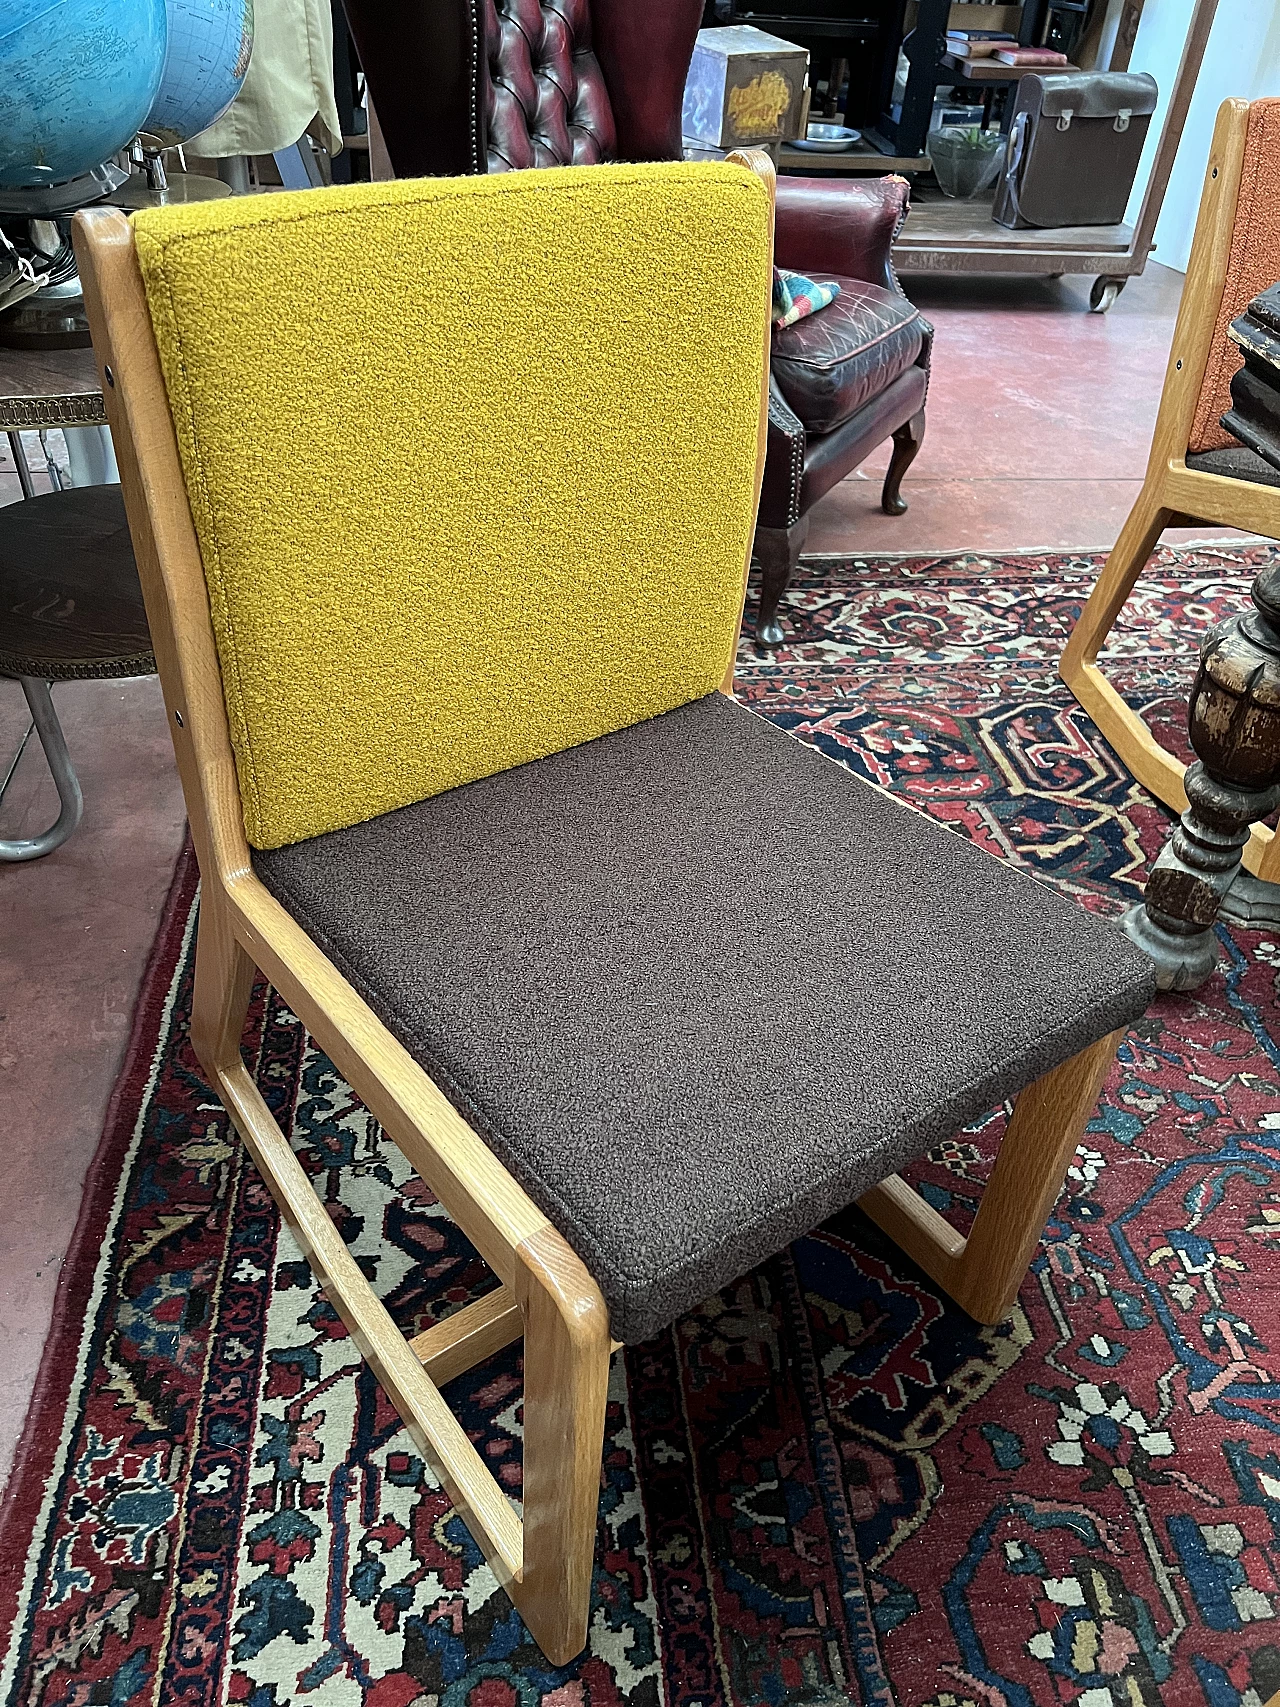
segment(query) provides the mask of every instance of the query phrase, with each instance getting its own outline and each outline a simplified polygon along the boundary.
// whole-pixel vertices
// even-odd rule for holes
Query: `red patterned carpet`
[[[546,1666],[351,1347],[196,1069],[186,1037],[194,874],[187,865],[171,898],[61,1290],[55,1330],[0,1530],[0,1700],[10,1707],[323,1701],[326,1707],[835,1707],[1261,1707],[1280,1686],[1280,946],[1265,934],[1222,930],[1223,969],[1196,997],[1164,998],[1129,1036],[1016,1309],[998,1330],[975,1327],[850,1210],[615,1364],[608,1417],[592,1645],[564,1671]],[[794,643],[768,665],[743,648],[743,694],[754,707],[966,835],[1107,913],[1126,905],[1168,827],[1058,684],[1052,667],[1097,560],[1047,556],[811,562],[798,578]],[[246,1041],[259,1078],[353,1251],[407,1330],[487,1285],[480,1263],[272,991],[259,991]],[[1268,547],[1166,551],[1117,639],[1126,693],[1172,727],[1180,715],[1192,660],[1180,636],[1235,608]],[[449,1389],[500,1479],[519,1491],[519,1358],[515,1348]],[[997,1111],[913,1171],[932,1203],[963,1221],[976,1199],[1004,1116]]]

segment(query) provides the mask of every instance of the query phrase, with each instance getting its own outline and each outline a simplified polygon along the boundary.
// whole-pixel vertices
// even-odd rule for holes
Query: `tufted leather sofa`
[[[390,159],[397,176],[454,175],[568,164],[681,158],[681,96],[703,10],[702,0],[343,0]],[[922,440],[932,330],[905,297],[892,268],[890,247],[906,213],[908,191],[904,179],[826,181],[781,178],[777,187],[776,261],[779,265],[841,284],[841,295],[822,313],[776,334],[769,404],[769,443],[755,547],[763,575],[757,641],[771,648],[783,639],[777,611],[807,534],[810,506],[890,436],[895,448],[880,500],[889,514],[905,511],[899,485]]]

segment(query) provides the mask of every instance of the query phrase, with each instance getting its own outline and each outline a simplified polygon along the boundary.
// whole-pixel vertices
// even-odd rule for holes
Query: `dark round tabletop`
[[[0,675],[62,680],[143,675],[156,670],[120,486],[75,487],[0,507]]]

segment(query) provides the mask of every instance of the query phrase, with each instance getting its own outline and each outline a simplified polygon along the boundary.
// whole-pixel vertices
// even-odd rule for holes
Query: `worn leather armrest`
[[[846,180],[833,181],[780,177],[777,182],[775,264],[813,276],[829,273],[859,279],[901,293],[892,265],[890,247],[905,217],[910,193],[905,178],[891,176],[868,181]]]
[[[792,527],[799,519],[807,435],[802,423],[785,399],[772,374],[769,382],[767,452],[758,518],[760,525],[777,528]]]

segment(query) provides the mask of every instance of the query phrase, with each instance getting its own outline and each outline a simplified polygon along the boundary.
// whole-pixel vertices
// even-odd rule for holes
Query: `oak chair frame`
[[[192,1047],[325,1291],[539,1644],[554,1664],[568,1663],[587,1643],[611,1339],[606,1305],[594,1280],[571,1247],[402,1045],[258,879],[251,866],[201,558],[129,221],[117,210],[93,209],[76,216],[75,244],[169,721],[202,878],[191,1030]],[[409,1340],[400,1333],[343,1243],[245,1065],[240,1039],[257,971],[268,978],[496,1274],[499,1288]],[[995,1324],[1012,1303],[1115,1051],[1119,1032],[1093,1045],[1022,1091],[968,1240],[961,1236],[895,1175],[859,1199],[866,1212],[974,1317]],[[523,1523],[442,1397],[442,1385],[523,1335],[525,1346]],[[755,479],[759,491],[766,440],[767,384],[762,383]],[[772,185],[772,167],[763,155],[740,159]],[[767,378],[768,322],[765,316],[761,375]],[[721,690],[732,693],[733,657]]]
[[[1186,456],[1225,288],[1247,141],[1249,102],[1231,98],[1222,104],[1217,115],[1187,272],[1143,486],[1069,638],[1059,663],[1059,674],[1137,781],[1177,813],[1186,810],[1185,763],[1159,743],[1142,716],[1127,704],[1095,660],[1165,529],[1204,521],[1280,538],[1280,489],[1188,468]],[[1244,856],[1245,867],[1261,879],[1280,883],[1280,842],[1271,828],[1254,824]]]

